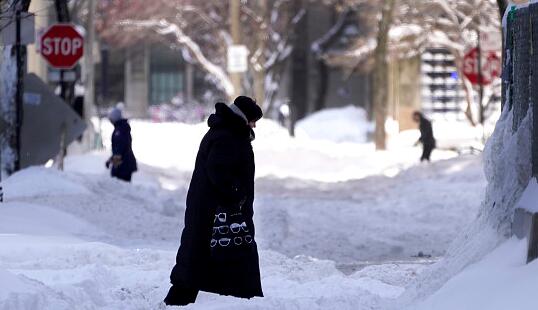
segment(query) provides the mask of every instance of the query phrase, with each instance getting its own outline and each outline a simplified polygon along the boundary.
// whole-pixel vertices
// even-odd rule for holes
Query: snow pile
[[[367,140],[367,133],[372,130],[372,124],[368,123],[366,112],[364,109],[352,105],[342,108],[326,109],[312,114],[305,118],[297,122],[296,129],[296,136],[299,138],[306,138],[318,140],[326,140],[334,142],[346,142],[365,143]]]
[[[65,179],[65,176],[61,174],[58,170],[52,169],[45,169],[38,167],[31,167],[33,168],[26,169],[15,174],[6,181],[4,185],[4,194],[6,199],[10,199],[20,197],[27,197],[48,195],[55,194],[61,194],[66,195],[73,194],[89,194],[90,192],[82,186]]]
[[[64,297],[43,285],[37,281],[29,279],[24,276],[19,276],[7,271],[0,269],[0,309],[13,310],[29,310],[33,309],[54,310],[65,310],[72,309],[75,304],[69,305],[64,299]]]
[[[65,173],[43,168],[33,168],[22,171],[3,183],[10,192],[0,210],[0,309],[156,309],[169,288],[168,276],[174,262],[181,226],[182,204],[185,198],[183,184],[188,181],[188,176],[178,175],[179,190],[172,192],[135,184],[129,185],[98,174],[86,175],[71,172]],[[421,262],[374,265],[346,275],[337,268],[336,262],[301,255],[291,258],[276,251],[279,247],[265,248],[267,242],[260,240],[260,256],[264,289],[267,297],[248,301],[202,293],[196,305],[188,307],[192,309],[326,309],[335,307],[339,309],[379,309],[399,296],[407,282],[423,269]],[[265,226],[262,221],[258,223],[261,237],[268,234],[281,217],[267,218],[273,226]],[[308,210],[300,208],[288,212],[297,214],[286,229],[303,226],[299,216]],[[79,157],[66,161],[68,167],[74,164],[98,162]],[[322,248],[333,243],[321,235],[318,243],[310,246]],[[40,182],[39,190],[22,192],[14,191]],[[319,216],[318,222],[332,222],[327,217]],[[350,217],[351,208],[345,214],[333,214],[346,218]],[[280,191],[279,188],[261,190],[261,197],[267,191]],[[257,210],[267,216],[272,215],[258,206]],[[280,205],[276,202],[267,206],[268,210]],[[167,202],[174,202],[175,206],[165,207]],[[305,248],[302,253],[314,252]],[[291,195],[295,191],[289,191],[284,195]],[[89,167],[79,167],[83,172]],[[307,203],[312,207],[313,200]],[[350,192],[354,186],[349,184]]]
[[[511,219],[517,202],[528,184],[531,177],[531,128],[532,110],[530,109],[517,130],[513,132],[513,111],[505,109],[501,115],[493,134],[488,141],[484,154],[484,171],[488,182],[485,198],[475,222],[457,238],[441,261],[415,279],[410,287],[402,297],[403,302],[407,304],[420,300],[432,294],[451,278],[460,272],[469,265],[480,260],[510,236]]]
[[[505,242],[479,262],[468,267],[462,272],[450,280],[437,292],[421,303],[418,309],[463,309],[489,309],[493,310],[512,309],[535,309],[534,289],[538,284],[538,260],[527,264],[527,239],[518,240],[514,237]],[[518,202],[516,206],[536,211],[538,191],[538,183],[534,178],[529,184]]]
[[[407,170],[393,178],[381,176],[371,177],[360,180],[336,183],[304,182],[292,179],[261,179],[257,180],[256,217],[257,231],[260,245],[291,256],[302,254],[333,260],[346,264],[352,264],[358,261],[372,261],[401,259],[406,260],[420,252],[436,257],[443,255],[460,230],[472,222],[471,214],[476,214],[479,206],[473,202],[483,198],[485,184],[480,166],[480,161],[473,157],[462,157],[455,160],[449,160]],[[389,221],[391,229],[386,229]],[[312,239],[304,236],[317,236]]]
[[[349,182],[333,183],[261,177],[257,179],[256,221],[264,292],[267,297],[248,301],[202,293],[197,303],[187,309],[384,309],[396,300],[410,281],[435,259],[411,258],[420,251],[441,256],[456,231],[468,221],[464,216],[470,212],[483,184],[483,177],[478,166],[478,158],[463,157],[411,169],[394,178],[379,176]],[[185,196],[191,173],[141,165],[132,185],[109,178],[103,164],[108,154],[96,153],[66,158],[66,173],[44,168],[27,169],[5,180],[6,202],[0,206],[0,271],[10,281],[0,283],[0,309],[156,309],[167,291],[169,273],[174,262],[182,225]],[[462,187],[469,191],[451,200],[451,204],[439,203],[454,192],[461,192]],[[7,283],[21,280],[26,296]],[[385,224],[387,217],[394,217],[389,230]],[[164,185],[170,186],[174,190],[163,190]]]
[[[319,140],[299,135],[296,139],[289,136],[287,130],[273,121],[265,119],[260,120],[256,129],[256,139],[253,143],[257,164],[256,177],[274,176],[280,178],[295,178],[325,182],[336,182],[362,178],[380,173],[391,177],[418,163],[421,153],[420,147],[413,147],[414,142],[418,139],[418,131],[396,135],[389,142],[389,151],[375,152],[375,146],[372,142],[360,143],[356,141],[364,141],[366,133],[363,111],[357,108],[349,107],[344,109],[338,109],[319,112],[320,121],[325,124],[339,124],[331,127],[316,126],[326,133],[325,139]],[[139,162],[155,167],[166,169],[175,169],[185,172],[192,172],[200,141],[208,129],[207,124],[203,123],[193,125],[178,123],[154,123],[138,120],[132,120],[133,150]],[[109,122],[102,121],[103,140],[106,147],[110,149],[110,137],[113,128]],[[434,150],[432,160],[452,158],[458,154],[452,151]],[[344,136],[355,142],[341,142]],[[309,120],[307,126],[315,126]]]
[[[538,285],[538,260],[526,265],[526,240],[509,239],[478,263],[470,266],[461,273],[451,279],[437,292],[413,309],[420,310],[428,310],[432,309],[441,310],[469,310],[480,309],[499,310],[510,309],[527,310],[536,309],[535,290]]]

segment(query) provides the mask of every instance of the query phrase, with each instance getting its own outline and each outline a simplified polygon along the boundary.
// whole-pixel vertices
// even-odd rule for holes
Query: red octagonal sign
[[[60,69],[67,69],[72,68],[83,55],[84,52],[83,39],[82,35],[77,31],[74,25],[70,24],[54,24],[45,31],[41,37],[40,42],[40,51],[42,55],[52,67]]]
[[[492,83],[494,79],[500,76],[502,68],[502,62],[495,51],[482,51],[480,64],[482,68],[479,71],[478,48],[473,48],[464,56],[463,63],[463,73],[472,84],[477,85],[488,85]]]

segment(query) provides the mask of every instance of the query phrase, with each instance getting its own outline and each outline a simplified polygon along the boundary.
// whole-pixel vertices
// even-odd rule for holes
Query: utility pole
[[[17,77],[15,100],[16,111],[15,132],[15,140],[16,156],[14,164],[14,171],[19,171],[21,167],[21,133],[23,117],[23,94],[24,90],[23,79],[24,72],[23,55],[23,47],[21,43],[21,17],[22,5],[19,5],[16,10],[15,18],[16,26],[16,42],[15,47],[16,55]]]
[[[229,12],[230,18],[230,30],[232,38],[233,44],[236,45],[241,44],[240,16],[240,0],[230,0]],[[242,93],[242,86],[241,88],[242,80],[242,74],[236,72],[234,73],[230,73],[231,78],[234,89],[234,97],[229,99],[232,100],[238,96]]]
[[[60,72],[60,95],[63,100],[70,106],[72,106],[73,97],[74,93],[74,83],[70,83],[65,81],[65,70],[61,69]],[[57,16],[58,22],[62,23],[66,23],[70,22],[69,9],[68,10],[67,0],[55,0],[55,5]],[[64,159],[67,154],[67,149],[65,143],[65,124],[62,124],[61,147],[60,153],[57,158],[57,166],[59,170],[63,170],[64,166]]]
[[[484,123],[484,107],[483,103],[484,91],[483,81],[482,66],[482,60],[481,41],[481,37],[480,39],[481,33],[479,27],[477,30],[477,54],[478,52],[477,61],[478,65],[479,95],[479,122],[483,127]]]
[[[68,9],[67,4],[67,0],[55,0],[55,5],[57,16],[58,22],[62,23],[66,23],[70,22],[70,18]],[[60,71],[60,82],[59,80],[61,91],[60,89],[60,94],[63,99],[70,104],[71,103],[69,99],[70,95],[68,95],[69,90],[68,87],[69,87],[68,83],[64,81],[64,74],[65,72],[62,68]]]
[[[85,97],[84,101],[85,105],[85,115],[86,121],[89,121],[95,113],[95,98],[94,94],[95,90],[94,75],[95,75],[94,68],[94,60],[93,49],[95,41],[95,28],[94,23],[96,7],[96,0],[88,0],[88,4],[89,8],[88,13],[88,18],[86,28],[86,44],[85,53],[86,51],[84,67],[85,71]]]

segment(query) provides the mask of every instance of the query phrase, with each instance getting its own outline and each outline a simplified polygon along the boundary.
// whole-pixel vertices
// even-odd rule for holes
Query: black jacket
[[[180,287],[186,287],[219,294],[247,298],[263,295],[261,287],[258,252],[255,246],[247,253],[224,263],[213,259],[210,255],[210,244],[215,211],[218,205],[228,208],[237,207],[240,202],[245,201],[242,208],[249,229],[254,234],[253,213],[255,164],[251,143],[252,131],[245,122],[223,103],[216,103],[216,112],[208,120],[209,130],[204,137],[200,145],[187,197],[185,216],[185,224],[181,238],[181,242],[176,259],[176,264],[171,273],[171,283]]]
[[[421,115],[420,117],[419,128],[421,135],[419,139],[420,142],[425,146],[433,148],[436,146],[436,141],[434,137],[433,132],[432,125],[430,121]]]
[[[113,155],[117,155],[121,156],[121,163],[118,167],[113,167],[111,171],[112,176],[125,176],[130,175],[137,170],[137,164],[136,159],[132,150],[132,145],[131,128],[126,119],[122,119],[113,123],[114,129],[111,140],[112,144],[112,151]]]

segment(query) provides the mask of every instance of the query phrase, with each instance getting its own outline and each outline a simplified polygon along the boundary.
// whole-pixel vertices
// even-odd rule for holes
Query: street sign
[[[465,56],[463,60],[463,72],[466,78],[474,85],[488,85],[492,83],[494,79],[500,76],[502,68],[501,60],[495,51],[482,51],[481,60],[481,78],[480,74],[478,56],[478,48],[472,48]]]
[[[227,66],[228,72],[233,73],[242,73],[247,71],[248,67],[248,63],[247,59],[248,55],[248,48],[244,45],[232,45],[228,47],[227,58]]]
[[[480,37],[480,41],[481,49],[484,51],[497,51],[502,49],[502,39],[501,32],[499,31],[495,31],[487,32],[483,31],[479,33]]]
[[[75,82],[77,79],[77,72],[73,70],[64,70],[63,73],[63,79],[61,78],[61,74],[60,70],[50,70],[47,74],[48,81],[51,82],[58,82],[62,81],[67,82]]]
[[[83,39],[82,35],[77,31],[74,25],[70,24],[54,24],[45,31],[41,37],[40,42],[40,51],[42,55],[52,67],[60,69],[69,69],[73,67],[83,55],[84,52]]]

